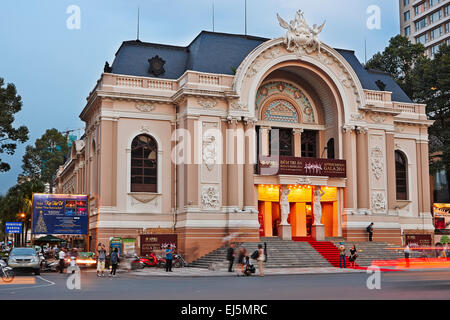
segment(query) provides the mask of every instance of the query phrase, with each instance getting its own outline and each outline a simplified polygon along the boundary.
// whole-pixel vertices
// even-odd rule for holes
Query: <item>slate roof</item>
[[[157,55],[165,60],[165,73],[158,78],[171,79],[177,79],[188,70],[211,73],[232,75],[247,55],[260,44],[271,39],[246,35],[240,35],[203,31],[186,47],[176,46],[136,41],[124,41],[117,52],[112,66],[112,73],[127,75],[151,77],[157,77],[148,71],[149,67],[148,59]],[[356,57],[353,50],[336,49],[352,67],[357,75],[364,89],[380,91],[375,82],[380,79],[386,86],[385,91],[392,91],[392,101],[405,102],[412,102],[388,73],[374,70],[366,70]]]

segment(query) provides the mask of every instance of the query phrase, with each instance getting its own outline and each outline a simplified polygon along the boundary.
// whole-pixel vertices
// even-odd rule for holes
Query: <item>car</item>
[[[77,258],[76,259],[76,264],[81,267],[95,267],[97,262],[95,258],[94,257],[94,253],[92,252],[80,252]]]
[[[35,276],[40,274],[40,259],[38,254],[34,248],[26,247],[16,247],[11,250],[8,259],[8,266],[14,269],[19,271],[23,270],[30,271],[34,272]]]

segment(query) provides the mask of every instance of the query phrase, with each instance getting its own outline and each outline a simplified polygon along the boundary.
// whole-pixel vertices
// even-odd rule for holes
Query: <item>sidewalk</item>
[[[130,271],[129,274],[140,276],[160,276],[177,277],[181,276],[194,277],[216,277],[221,276],[236,277],[238,273],[234,272],[230,273],[225,270],[212,270],[201,268],[185,267],[187,268],[173,268],[173,272],[167,272],[163,269],[157,268],[147,268],[136,271]],[[324,267],[322,268],[268,268],[264,269],[265,276],[278,275],[314,274],[319,274],[358,273],[365,273],[367,270],[329,267]],[[256,271],[256,274],[252,276],[258,275],[258,271]]]

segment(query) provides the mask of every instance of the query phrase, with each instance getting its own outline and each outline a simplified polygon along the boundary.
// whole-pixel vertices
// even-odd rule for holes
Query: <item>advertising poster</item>
[[[177,234],[148,234],[146,235],[140,235],[140,247],[141,245],[140,252],[141,250],[140,256],[144,256],[152,252],[160,254],[166,249],[168,244],[170,244],[172,249],[176,251],[177,247]]]
[[[84,235],[88,234],[88,195],[55,194],[33,194],[32,234],[71,234]]]

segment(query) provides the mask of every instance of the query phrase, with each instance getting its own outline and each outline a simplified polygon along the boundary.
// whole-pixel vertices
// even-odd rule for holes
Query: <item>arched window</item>
[[[396,183],[396,196],[397,200],[407,200],[408,198],[407,185],[408,187],[407,174],[407,160],[405,155],[401,151],[395,150],[395,161]]]
[[[131,147],[131,192],[157,192],[157,144],[155,139],[148,135],[142,134],[133,139]]]

